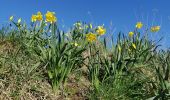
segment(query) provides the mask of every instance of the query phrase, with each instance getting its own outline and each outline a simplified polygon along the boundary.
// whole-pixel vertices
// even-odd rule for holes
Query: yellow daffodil
[[[40,21],[43,20],[43,16],[42,16],[41,12],[37,12],[36,19],[36,20]]]
[[[46,18],[46,22],[48,22],[53,23],[57,21],[57,17],[56,19],[55,14],[54,12],[47,11],[46,16],[45,14]]]
[[[97,37],[96,34],[94,34],[90,32],[91,33],[86,34],[86,39],[90,42],[96,41]]]
[[[11,22],[13,20],[13,16],[12,15],[9,19]]]
[[[32,22],[36,22],[37,18],[37,16],[36,15],[32,15],[31,20]]]
[[[151,32],[158,32],[160,30],[160,26],[155,26],[151,27]]]
[[[142,22],[137,22],[136,27],[136,28],[141,29],[143,26]]]
[[[129,32],[129,37],[133,37],[134,33],[135,32]]]
[[[102,26],[98,26],[97,30],[95,31],[100,35],[102,35],[106,33],[106,29]]]
[[[31,20],[32,22],[41,21],[43,20],[43,16],[41,12],[39,10],[39,13],[38,11],[36,15],[32,15]]]
[[[135,50],[136,49],[136,45],[133,43],[132,42],[132,46]]]
[[[21,23],[21,18],[18,19],[18,24]]]

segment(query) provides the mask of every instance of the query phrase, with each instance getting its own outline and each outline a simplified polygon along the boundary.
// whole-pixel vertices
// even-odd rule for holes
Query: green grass
[[[128,37],[128,34],[119,33],[117,37],[117,42],[107,46],[107,44],[114,41],[107,41],[107,38],[102,39],[100,35],[97,35],[97,40],[93,42],[88,42],[86,39],[86,35],[90,32],[96,34],[97,27],[91,28],[90,24],[84,24],[80,22],[72,27],[69,32],[61,31],[56,23],[47,23],[44,20],[40,22],[36,22],[31,26],[24,23],[17,23],[14,21],[11,22],[11,26],[2,28],[0,32],[0,99],[5,100],[12,100],[10,99],[18,100],[22,99],[31,100],[54,100],[61,99],[82,100],[86,99],[95,100],[139,100],[144,99],[153,100],[166,100],[170,99],[170,50],[158,50],[158,41],[153,41],[148,39],[148,34],[153,34],[148,31],[145,33],[140,33],[140,29],[135,29],[133,37]],[[79,46],[75,45],[76,42]]]

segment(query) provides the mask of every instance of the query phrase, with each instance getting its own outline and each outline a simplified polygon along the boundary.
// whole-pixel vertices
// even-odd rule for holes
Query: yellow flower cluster
[[[91,32],[87,34],[86,35],[86,39],[90,42],[96,41],[97,40],[97,36],[100,36],[105,34],[106,33],[106,29],[102,26],[99,26],[97,27],[95,32],[97,33],[95,34]],[[89,28],[92,29],[92,24],[91,25],[90,23]]]
[[[160,30],[160,26],[152,26],[150,29],[151,32],[158,32]],[[136,28],[139,29],[141,29],[143,27],[143,23],[141,22],[137,22],[136,24]],[[129,37],[131,37],[132,38],[134,34],[134,32],[129,32]]]
[[[41,12],[37,12],[37,14],[36,15],[32,15],[31,20],[33,22],[39,21],[43,20],[43,14],[42,16]]]
[[[160,26],[152,26],[150,29],[151,32],[158,32],[160,30]],[[139,29],[141,29],[143,27],[143,23],[141,22],[137,22],[136,24],[136,28]],[[129,37],[132,38],[134,34],[134,32],[129,32]],[[136,49],[136,47],[137,49],[136,44],[132,43],[133,50],[134,49]]]
[[[160,30],[160,26],[152,26],[150,30],[152,32],[158,32]],[[136,27],[138,29],[142,28],[143,27],[143,23],[141,22],[137,22]]]
[[[160,26],[155,26],[151,27],[151,32],[158,32],[160,30]]]
[[[45,13],[46,18],[46,22],[48,22],[53,23],[57,21],[57,19],[54,12],[47,11],[46,15]],[[32,15],[31,20],[32,22],[41,21],[43,20],[43,16],[41,12],[37,12],[37,14],[36,15]]]

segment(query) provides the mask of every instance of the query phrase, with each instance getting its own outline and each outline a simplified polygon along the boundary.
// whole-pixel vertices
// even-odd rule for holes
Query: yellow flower
[[[13,16],[12,15],[9,19],[11,22],[13,20]]]
[[[32,15],[31,20],[32,22],[36,22],[37,18],[37,16],[36,15]]]
[[[132,46],[135,50],[136,49],[136,45],[133,43],[132,42]]]
[[[129,37],[133,37],[134,33],[135,32],[129,32]]]
[[[40,11],[36,13],[38,14],[36,15],[32,15],[31,20],[32,22],[36,22],[38,20],[39,21],[43,20],[43,16]]]
[[[18,19],[18,25],[21,21],[21,18]]]
[[[40,21],[43,20],[43,16],[42,16],[41,12],[37,12],[36,19],[36,20]]]
[[[106,29],[102,26],[98,26],[97,30],[95,31],[100,35],[102,35],[106,33]]]
[[[48,22],[53,23],[57,21],[57,17],[56,19],[55,14],[54,12],[47,11],[46,16],[46,22]]]
[[[137,22],[136,27],[136,28],[141,29],[143,26],[142,22]]]
[[[151,32],[158,32],[160,30],[160,26],[155,26],[151,27]]]
[[[90,42],[96,41],[97,38],[95,37],[97,37],[96,34],[94,34],[90,32],[91,33],[86,34],[86,39]]]

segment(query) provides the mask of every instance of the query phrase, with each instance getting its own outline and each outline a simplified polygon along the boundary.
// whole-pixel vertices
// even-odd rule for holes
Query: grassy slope
[[[0,100],[12,100],[10,99],[19,100],[41,100],[45,99],[50,100],[61,100],[70,98],[71,100],[98,99],[110,100],[117,99],[115,100],[140,99],[144,99],[152,97],[160,94],[160,97],[163,97],[163,93],[167,91],[168,87],[166,87],[162,84],[169,82],[169,78],[166,78],[168,73],[170,61],[170,55],[169,51],[164,51],[160,52],[156,51],[150,51],[154,48],[144,50],[145,45],[150,45],[149,44],[149,40],[146,44],[142,41],[141,47],[138,51],[143,52],[142,56],[139,56],[140,53],[136,51],[131,51],[131,54],[127,54],[127,50],[122,50],[126,48],[126,43],[130,41],[121,39],[117,44],[113,46],[113,51],[102,50],[103,46],[102,43],[96,43],[97,45],[89,55],[88,46],[86,51],[82,53],[83,57],[89,59],[85,59],[84,64],[78,67],[71,71],[66,82],[61,84],[58,90],[54,92],[47,74],[46,65],[40,61],[39,57],[35,54],[29,51],[23,44],[24,39],[18,35],[14,36],[13,33],[15,31],[10,31],[9,33],[5,33],[5,31],[1,31],[0,52]],[[90,66],[93,66],[92,69],[96,66],[101,66],[99,69],[99,73],[96,74],[97,78],[95,78],[96,83],[89,78],[91,74],[89,71],[91,71]],[[117,66],[116,74],[111,72],[105,72],[105,65],[110,71],[113,70],[110,66]],[[128,59],[121,58],[126,55],[131,55]],[[104,75],[109,77],[103,81],[102,80]],[[118,47],[120,45],[122,49],[120,54]],[[97,59],[99,55],[101,59]],[[113,63],[117,65],[109,65]],[[134,57],[135,60],[130,58]],[[144,52],[147,50],[147,53]],[[99,84],[96,82],[99,81]],[[97,61],[97,65],[95,61]],[[6,36],[3,35],[6,34]]]

